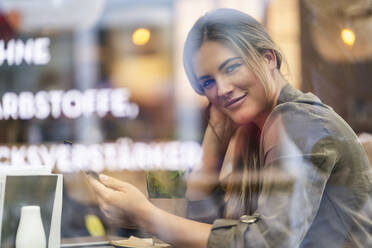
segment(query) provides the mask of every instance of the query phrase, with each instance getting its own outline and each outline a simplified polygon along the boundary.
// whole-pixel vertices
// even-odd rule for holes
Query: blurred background
[[[197,165],[201,153],[200,144],[205,122],[203,115],[207,100],[194,93],[183,71],[182,58],[183,45],[188,31],[197,18],[209,10],[222,7],[235,8],[252,15],[262,23],[287,56],[289,67],[284,73],[289,82],[305,92],[311,91],[329,105],[348,122],[357,134],[363,134],[364,140],[370,140],[368,133],[372,133],[372,0],[118,0],[49,0],[2,0],[0,4],[0,131],[0,166],[47,166],[54,172],[64,174],[65,182],[62,237],[100,235],[104,232],[94,220],[95,216],[103,222],[103,229],[116,235],[127,235],[133,231],[112,229],[105,222],[94,203],[94,199],[79,173],[79,169],[101,171],[133,183],[146,194],[150,194],[147,190],[146,179],[154,185],[154,177],[162,181],[182,178],[185,172]],[[158,198],[158,204],[177,214],[183,215],[183,202],[175,201],[164,203]],[[169,198],[173,196],[151,192],[151,196]],[[173,197],[182,197],[182,192],[177,192]],[[70,141],[73,145],[66,145],[63,141]]]

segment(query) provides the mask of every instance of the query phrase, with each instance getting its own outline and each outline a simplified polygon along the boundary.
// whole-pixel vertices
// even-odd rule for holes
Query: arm
[[[172,244],[176,247],[185,247],[206,248],[212,225],[198,222],[194,221],[171,214],[153,206],[152,210],[148,211],[144,214],[142,219],[140,223],[142,228],[155,236],[168,243]]]
[[[220,164],[221,166],[223,160],[230,140],[237,128],[229,118],[212,105],[209,105],[210,111],[210,119],[204,135],[202,146],[203,154],[200,169],[198,170],[193,170],[190,174],[187,181],[187,187],[186,198],[193,201],[202,199],[206,197],[215,189],[219,182]]]
[[[90,177],[89,181],[97,195],[98,202],[101,209],[109,221],[114,225],[122,227],[139,227],[143,229],[164,241],[178,247],[185,247],[206,248],[208,239],[210,233],[211,225],[206,224],[193,221],[170,214],[154,206],[148,200],[139,190],[132,185],[104,175],[100,175],[100,182]]]
[[[215,189],[218,184],[219,171],[219,167],[223,159],[226,148],[221,146],[219,141],[212,129],[212,128],[209,124],[205,132],[202,145],[203,154],[201,164],[202,164],[199,170],[193,170],[188,177],[187,181],[187,185],[186,198],[193,201],[202,199],[206,197]]]

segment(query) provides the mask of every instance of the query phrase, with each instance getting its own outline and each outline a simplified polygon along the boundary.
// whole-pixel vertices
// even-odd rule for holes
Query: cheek
[[[218,101],[217,99],[217,95],[215,91],[214,93],[214,89],[209,89],[211,90],[205,90],[205,93],[204,91],[206,98],[207,96],[208,101],[216,106],[217,106]]]
[[[263,87],[264,86],[261,86],[258,92],[256,102],[257,100],[257,102],[260,106],[262,108],[266,108],[268,104],[269,100],[265,91]]]

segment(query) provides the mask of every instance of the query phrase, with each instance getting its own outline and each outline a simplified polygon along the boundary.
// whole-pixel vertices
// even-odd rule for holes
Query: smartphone
[[[99,174],[97,172],[93,171],[83,171],[89,176],[90,176],[99,181]]]
[[[72,146],[72,142],[67,140],[64,140],[64,144],[67,145]]]

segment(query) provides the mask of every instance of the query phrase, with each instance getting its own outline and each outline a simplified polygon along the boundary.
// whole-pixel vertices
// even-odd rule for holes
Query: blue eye
[[[206,89],[211,88],[215,82],[216,81],[212,79],[208,79],[210,80],[207,80],[202,83],[202,87]]]
[[[236,63],[238,64],[234,64],[227,67],[226,70],[227,73],[233,72],[236,68],[240,66],[242,64]]]

